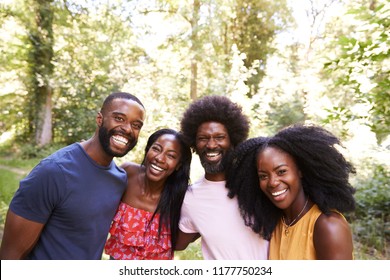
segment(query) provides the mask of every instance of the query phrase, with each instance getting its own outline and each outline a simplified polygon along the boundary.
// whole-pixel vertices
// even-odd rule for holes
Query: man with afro
[[[175,250],[184,250],[192,242],[201,237],[202,250],[203,258],[207,260],[219,259],[224,260],[234,260],[267,259],[268,251],[268,242],[245,225],[244,220],[240,214],[237,198],[229,198],[225,178],[225,169],[230,156],[234,148],[248,137],[249,127],[249,120],[243,113],[241,107],[226,97],[213,95],[204,97],[193,102],[184,113],[181,122],[181,130],[192,149],[199,157],[205,173],[198,181],[191,185],[185,196],[182,208],[179,226],[180,232]]]

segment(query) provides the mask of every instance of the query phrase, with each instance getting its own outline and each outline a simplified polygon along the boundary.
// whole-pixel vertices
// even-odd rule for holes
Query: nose
[[[156,155],[155,158],[157,162],[162,163],[165,161],[165,158],[163,154],[161,153],[160,153]]]
[[[208,139],[206,147],[210,149],[215,149],[213,148],[217,147],[217,143],[215,139],[212,137],[209,139]]]
[[[132,124],[130,123],[125,123],[121,125],[121,129],[127,134],[129,134],[134,135],[132,127]]]
[[[272,187],[276,187],[278,186],[280,182],[278,178],[276,177],[278,176],[272,176],[269,178],[268,185]]]

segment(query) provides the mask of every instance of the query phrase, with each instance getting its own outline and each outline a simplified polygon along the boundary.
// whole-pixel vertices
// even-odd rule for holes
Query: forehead
[[[140,119],[143,120],[145,119],[145,110],[140,104],[133,100],[128,99],[116,98],[111,101],[108,105],[105,110],[108,113],[117,113],[135,117]]]
[[[288,165],[295,165],[295,162],[292,156],[286,152],[280,149],[273,147],[266,147],[265,149],[259,152],[257,159],[258,165],[265,165],[270,164],[275,165],[279,165],[283,164]]]
[[[176,135],[168,134],[164,134],[160,136],[159,136],[154,143],[154,144],[158,144],[162,146],[163,148],[167,148],[174,151],[179,152],[180,152],[180,144],[178,140],[175,136]]]
[[[207,122],[203,123],[199,126],[197,131],[197,135],[201,134],[204,135],[211,134],[209,135],[216,134],[228,134],[228,132],[224,124],[217,122]]]

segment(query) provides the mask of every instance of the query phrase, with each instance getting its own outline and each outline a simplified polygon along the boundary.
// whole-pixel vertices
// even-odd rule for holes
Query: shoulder
[[[47,176],[53,175],[52,172],[60,172],[62,173],[69,169],[73,169],[78,168],[81,166],[85,167],[80,159],[84,157],[83,149],[77,142],[68,146],[62,148],[45,158],[36,166],[41,172],[48,172]]]
[[[85,153],[82,147],[79,144],[75,143],[68,146],[62,148],[58,150],[42,160],[39,165],[43,168],[55,168],[56,165],[58,169],[59,168],[72,168],[72,166],[76,166],[83,165],[80,160],[81,160]]]
[[[139,172],[143,170],[143,167],[139,164],[137,164],[133,162],[124,162],[120,167],[126,171],[128,177],[131,177],[139,173]]]
[[[352,232],[348,223],[342,214],[334,212],[328,215],[321,214],[315,223],[314,232],[314,236],[313,238],[318,260],[319,259],[351,259],[353,250]]]
[[[40,178],[38,177],[42,176],[46,178],[50,178],[50,177],[54,178],[58,177],[59,174],[62,174],[62,170],[60,167],[59,163],[55,160],[51,158],[46,158],[42,160],[41,159],[40,163],[35,166],[27,177]]]
[[[318,233],[331,234],[336,234],[340,232],[340,231],[349,230],[349,225],[342,214],[336,212],[332,212],[329,215],[321,214],[318,218],[315,224],[315,229]]]
[[[84,150],[83,149],[81,145],[77,143],[74,143],[67,146],[61,148],[53,153],[46,158],[48,159],[52,159],[61,160],[64,155],[69,154],[73,156],[78,154],[82,154]]]

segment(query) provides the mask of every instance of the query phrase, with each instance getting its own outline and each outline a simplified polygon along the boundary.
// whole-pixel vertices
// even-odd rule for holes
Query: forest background
[[[214,94],[227,96],[241,105],[251,121],[250,137],[274,134],[277,130],[294,123],[313,123],[323,126],[341,138],[344,144],[343,152],[354,164],[358,172],[350,180],[356,188],[357,210],[347,216],[354,232],[355,259],[389,259],[390,221],[390,88],[389,77],[390,65],[389,48],[390,2],[386,0],[184,0],[94,0],[0,0],[0,234],[3,227],[6,211],[20,179],[24,177],[39,160],[63,146],[90,137],[95,129],[95,117],[104,98],[112,91],[126,91],[134,94],[142,100],[147,110],[147,119],[136,148],[125,157],[116,160],[120,163],[128,160],[140,162],[147,137],[158,128],[167,127],[178,129],[181,115],[191,101],[203,96]],[[185,251],[176,255],[180,259],[202,259],[198,241]],[[195,180],[203,171],[194,155],[191,179]]]

